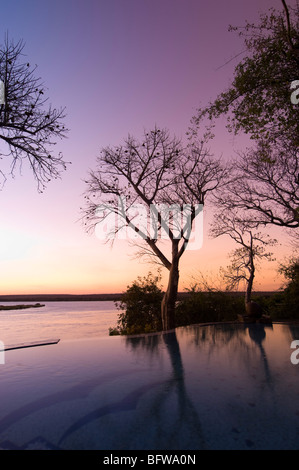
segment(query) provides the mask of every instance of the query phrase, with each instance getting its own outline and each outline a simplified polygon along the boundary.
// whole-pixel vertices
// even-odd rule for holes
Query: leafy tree
[[[222,192],[221,205],[228,210],[242,209],[247,223],[253,227],[262,224],[271,224],[294,229],[299,228],[299,196],[298,192],[299,176],[298,148],[299,142],[299,105],[292,102],[292,86],[297,83],[299,76],[299,7],[291,8],[282,0],[283,9],[280,13],[271,8],[269,14],[262,14],[258,25],[246,23],[245,27],[231,27],[232,31],[237,31],[244,42],[245,56],[236,66],[233,80],[229,88],[203,109],[193,118],[196,127],[206,115],[213,121],[223,115],[227,116],[228,128],[236,134],[242,132],[250,135],[253,140],[252,147],[240,153],[237,159],[233,162],[231,180],[226,192]]]
[[[294,288],[298,289],[299,287],[299,259],[295,257],[291,258],[287,264],[281,264],[279,270],[280,273],[283,274],[287,281],[287,288],[293,289]]]
[[[62,170],[66,169],[66,164],[63,160],[60,152],[56,155],[51,151],[57,140],[65,137],[67,132],[63,122],[65,115],[65,110],[52,108],[47,102],[45,86],[35,74],[36,70],[29,62],[25,61],[23,53],[24,44],[21,40],[16,43],[10,41],[7,36],[4,44],[0,49],[0,69],[1,91],[0,114],[0,141],[3,145],[0,149],[0,158],[11,159],[9,174],[13,175],[18,165],[22,165],[24,159],[29,165],[41,191],[52,178],[57,178]],[[5,181],[7,174],[7,170],[0,169]]]
[[[290,309],[295,312],[296,311],[298,316],[299,289],[299,261],[298,257],[294,257],[290,259],[288,264],[280,266],[279,272],[284,275],[287,282],[287,284],[284,290],[284,297],[287,302]]]
[[[291,102],[292,84],[299,79],[299,7],[291,8],[282,0],[283,11],[279,12],[271,8],[269,13],[261,15],[259,25],[247,23],[244,27],[230,27],[230,31],[236,31],[244,42],[245,56],[235,68],[234,78],[230,87],[211,102],[194,117],[194,123],[198,123],[206,114],[211,120],[225,114],[228,118],[228,128],[236,133],[243,131],[256,140],[262,139],[271,142],[281,138],[295,146],[299,146],[299,107]]]
[[[298,256],[293,255],[285,264],[281,263],[279,269],[279,273],[284,275],[286,281],[283,288],[280,292],[273,294],[268,300],[268,309],[271,310],[273,318],[278,321],[281,320],[298,320],[299,287],[299,263]]]
[[[138,277],[127,289],[122,295],[120,302],[115,303],[122,312],[119,316],[116,329],[110,329],[110,334],[134,334],[154,332],[162,330],[161,313],[161,302],[163,297],[163,293],[159,284],[161,280],[160,272],[155,276],[150,272],[144,278]]]
[[[144,137],[141,142],[130,135],[121,147],[105,147],[97,161],[97,169],[90,172],[85,198],[87,205],[82,211],[88,231],[108,221],[109,216],[117,220],[108,234],[108,238],[123,234],[125,229],[130,228],[138,239],[143,241],[141,255],[149,255],[169,270],[168,285],[161,304],[161,311],[163,330],[171,330],[175,324],[175,305],[177,297],[179,278],[179,262],[189,243],[195,219],[202,209],[208,196],[216,191],[224,181],[226,170],[222,168],[221,162],[211,157],[206,147],[209,135],[205,135],[203,139],[185,147],[179,139],[170,137],[168,130],[155,127],[152,131],[144,133]],[[125,237],[129,239],[130,235],[125,232]]]

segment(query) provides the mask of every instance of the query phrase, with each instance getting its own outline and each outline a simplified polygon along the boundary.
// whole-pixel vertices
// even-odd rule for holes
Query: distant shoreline
[[[34,294],[4,295],[0,295],[0,302],[42,302],[75,301],[119,301],[123,294],[121,293],[116,293],[112,294]],[[266,296],[275,294],[277,291],[257,291],[253,292],[253,296],[267,295]],[[191,294],[188,292],[179,292],[178,295],[178,300],[184,299]],[[223,292],[228,295],[232,295],[243,296],[245,292]]]
[[[116,301],[120,299],[122,294],[113,294],[52,294],[34,294],[4,295],[0,295],[0,302],[37,302],[44,301],[42,302],[61,301]]]

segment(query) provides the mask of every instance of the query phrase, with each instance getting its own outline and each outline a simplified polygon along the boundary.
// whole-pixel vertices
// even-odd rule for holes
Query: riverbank
[[[62,302],[71,301],[119,301],[123,294],[121,293],[113,293],[111,294],[30,294],[8,295],[0,295],[0,303],[3,302],[52,302],[64,301]],[[182,300],[190,296],[190,292],[178,292],[178,300]],[[256,296],[268,296],[273,294],[276,292],[254,292],[253,295]],[[231,296],[244,296],[244,292],[224,292],[222,293]]]
[[[3,310],[15,310],[33,308],[38,308],[46,306],[43,304],[37,303],[35,304],[26,304],[8,305],[10,306],[4,305],[0,305],[0,311]]]
[[[116,294],[77,294],[79,295],[71,294],[40,294],[6,295],[0,295],[0,302],[44,302],[63,302],[70,301],[68,302],[79,301],[115,301],[120,300],[122,294],[114,293]]]

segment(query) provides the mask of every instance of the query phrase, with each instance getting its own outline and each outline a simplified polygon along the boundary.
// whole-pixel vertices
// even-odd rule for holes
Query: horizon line
[[[85,297],[115,297],[122,296],[125,292],[115,292],[113,293],[91,293],[87,294],[81,293],[77,294],[69,293],[49,293],[39,294],[35,293],[27,294],[0,294],[0,300],[5,301],[4,298],[16,299],[35,298],[43,299],[52,298],[67,298],[74,297],[72,298]],[[233,291],[219,290],[211,291],[207,290],[197,291],[200,292],[218,292],[230,294],[245,294],[245,290],[243,291]],[[280,292],[282,290],[278,289],[276,290],[265,290],[253,291],[252,294],[271,294]],[[178,296],[191,294],[193,292],[183,291],[178,292]]]

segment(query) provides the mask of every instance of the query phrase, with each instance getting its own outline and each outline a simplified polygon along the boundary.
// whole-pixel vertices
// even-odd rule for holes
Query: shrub
[[[116,328],[110,328],[109,333],[111,335],[122,334],[137,334],[154,332],[162,330],[161,309],[161,302],[164,294],[159,286],[161,279],[160,271],[155,277],[150,271],[149,274],[143,278],[139,277],[130,285],[122,296],[120,301],[116,303],[117,308],[122,311],[119,315]]]
[[[197,290],[196,285],[189,290],[189,294],[187,298],[179,302],[176,309],[176,326],[181,326],[198,323],[209,322],[231,321],[236,320],[238,314],[244,314],[244,297],[225,292],[209,289],[211,290],[205,291]]]
[[[271,314],[272,317],[278,320],[294,320],[299,319],[298,307],[299,303],[299,262],[298,258],[293,258],[285,265],[281,265],[280,270],[279,270],[284,276],[287,282],[284,290],[280,293],[273,297],[272,302],[270,307],[272,311]]]

